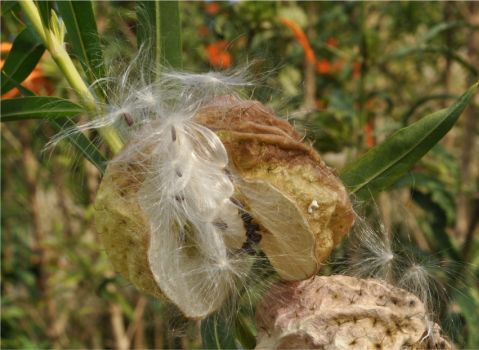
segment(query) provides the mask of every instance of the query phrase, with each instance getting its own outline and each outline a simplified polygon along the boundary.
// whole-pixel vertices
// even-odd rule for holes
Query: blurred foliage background
[[[391,133],[426,114],[447,106],[479,77],[479,2],[251,2],[233,1],[225,2],[181,2],[184,69],[191,71],[226,70],[247,66],[257,85],[251,95],[272,107],[306,133],[330,165],[340,170],[351,160],[387,138]],[[112,270],[96,236],[92,217],[95,194],[100,178],[97,169],[63,143],[50,153],[42,150],[55,131],[47,121],[21,121],[1,124],[2,137],[1,334],[2,348],[136,348],[201,348],[199,322],[185,320],[173,307],[138,292]],[[479,324],[479,246],[478,229],[479,211],[478,102],[477,95],[452,130],[404,177],[389,191],[381,193],[375,201],[384,225],[409,252],[431,267],[431,274],[440,286],[436,293],[449,295],[449,299],[438,306],[437,317],[458,347],[479,348],[477,328]],[[98,29],[106,55],[132,57],[136,50],[135,3],[130,1],[94,2]],[[37,94],[76,98],[46,52],[23,85]],[[3,1],[2,6],[1,41],[2,64],[25,20],[18,4]],[[21,93],[14,88],[1,97],[10,98]],[[333,273],[342,267],[325,267],[322,273]],[[347,250],[347,243],[336,252],[335,259]]]

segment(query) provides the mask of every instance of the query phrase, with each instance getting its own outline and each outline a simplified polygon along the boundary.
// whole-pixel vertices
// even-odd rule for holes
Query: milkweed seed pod
[[[276,117],[258,102],[245,101],[231,95],[220,97],[217,92],[225,92],[224,86],[238,84],[234,78],[214,75],[191,75],[178,73],[164,76],[157,85],[138,88],[124,98],[124,102],[96,124],[116,126],[127,141],[126,146],[109,164],[98,192],[95,205],[97,230],[115,269],[141,290],[174,303],[187,317],[202,318],[217,310],[246,278],[256,257],[256,249],[262,249],[280,276],[288,280],[302,280],[315,274],[332,249],[348,231],[353,221],[352,209],[344,187],[311,146],[307,144],[288,122]]]
[[[424,306],[417,297],[406,291],[392,286],[382,281],[371,279],[361,279],[345,276],[319,276],[299,282],[282,283],[270,289],[257,309],[257,326],[259,330],[256,349],[285,349],[290,348],[313,349],[452,349],[451,344],[441,336],[439,326],[428,321]]]
[[[343,185],[332,170],[328,168],[311,145],[303,141],[303,137],[286,121],[278,118],[258,101],[243,101],[230,97],[218,99],[212,104],[201,109],[194,119],[216,132],[227,149],[230,169],[236,176],[236,185],[248,210],[262,228],[262,238],[259,244],[280,276],[287,280],[300,280],[310,277],[318,271],[321,262],[328,258],[333,248],[349,230],[353,222],[353,213],[348,195]]]

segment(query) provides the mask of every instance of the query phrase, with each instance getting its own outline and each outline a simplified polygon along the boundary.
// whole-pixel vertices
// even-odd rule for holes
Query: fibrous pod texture
[[[316,276],[311,279],[299,282],[286,282],[274,286],[262,301],[257,310],[257,326],[259,330],[257,345],[257,349],[420,349],[450,349],[451,345],[441,336],[439,327],[428,320],[424,306],[417,297],[408,292],[378,280],[338,276]]]
[[[333,248],[350,229],[354,217],[345,188],[316,152],[287,121],[277,118],[259,102],[245,101],[232,97],[213,98],[189,115],[160,118],[139,128],[120,154],[110,162],[101,184],[95,204],[97,230],[114,267],[141,290],[158,297],[165,297],[177,305],[187,317],[202,318],[218,309],[233,291],[238,280],[246,277],[258,248],[264,252],[280,276],[286,280],[301,280],[314,275]]]

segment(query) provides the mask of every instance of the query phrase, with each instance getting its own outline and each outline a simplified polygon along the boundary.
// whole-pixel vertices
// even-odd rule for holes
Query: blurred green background
[[[251,96],[270,106],[308,135],[328,163],[339,170],[350,161],[387,138],[391,133],[426,114],[447,106],[479,77],[479,2],[279,2],[180,2],[183,45],[183,66],[188,71],[228,70],[247,66],[256,85]],[[65,144],[61,144],[53,151],[44,152],[43,148],[55,132],[49,123],[42,121],[1,123],[2,138],[1,348],[136,348],[201,348],[199,322],[185,320],[172,306],[143,295],[113,271],[95,233],[92,206],[100,179],[98,170]],[[404,177],[389,191],[378,196],[376,203],[384,225],[408,251],[429,265],[439,294],[448,294],[450,298],[437,306],[436,316],[458,347],[479,348],[478,226],[479,214],[478,100],[477,95],[452,130]],[[135,3],[128,1],[94,2],[98,31],[107,56],[132,57],[136,51]],[[23,85],[38,94],[76,99],[49,55],[45,54],[36,68]],[[23,26],[24,17],[18,5],[3,2],[1,30],[2,65],[14,39]],[[347,242],[336,251],[334,259],[340,260],[347,251]],[[333,273],[342,266],[325,267],[323,274]],[[17,96],[20,91],[12,90],[1,98]]]

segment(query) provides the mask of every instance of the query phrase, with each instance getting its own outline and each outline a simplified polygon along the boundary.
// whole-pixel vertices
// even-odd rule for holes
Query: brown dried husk
[[[272,287],[258,307],[256,313],[259,332],[257,340],[257,349],[425,349],[451,349],[452,345],[442,336],[438,325],[433,323],[432,330],[423,304],[416,296],[404,290],[390,285],[380,280],[362,279],[346,276],[316,276],[311,279],[299,282],[282,283]]]
[[[229,167],[236,177],[236,183],[245,205],[255,219],[262,227],[263,237],[259,245],[282,278],[288,280],[301,280],[312,276],[319,270],[320,264],[328,258],[332,250],[350,229],[354,218],[349,196],[343,185],[331,169],[326,166],[315,149],[310,144],[303,142],[303,138],[287,121],[278,118],[258,101],[241,101],[230,97],[216,100],[214,104],[205,107],[198,113],[196,120],[216,132],[227,149],[230,163]],[[311,213],[307,211],[314,199],[319,206]]]

